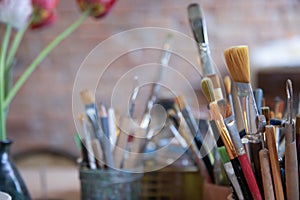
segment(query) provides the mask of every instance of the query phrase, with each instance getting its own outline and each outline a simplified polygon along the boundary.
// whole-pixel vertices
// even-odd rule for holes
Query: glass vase
[[[3,141],[0,141],[0,191],[6,192],[7,193],[11,196],[13,200],[29,200],[31,199],[30,195],[22,178],[19,172],[15,166],[11,158],[10,151],[10,149],[12,142],[11,140],[7,140]]]

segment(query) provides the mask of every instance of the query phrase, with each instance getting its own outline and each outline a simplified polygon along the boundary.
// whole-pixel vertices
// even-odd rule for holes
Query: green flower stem
[[[4,98],[4,92],[5,88],[4,83],[5,83],[4,79],[5,79],[4,75],[5,71],[5,61],[7,49],[10,38],[11,33],[11,29],[12,29],[10,25],[7,25],[3,40],[1,49],[0,60],[0,110],[0,132],[0,140],[5,140],[6,138],[6,123],[5,125],[6,118],[5,113]]]
[[[6,72],[11,69],[9,68],[12,66],[12,62],[14,58],[18,48],[24,35],[24,34],[28,27],[28,25],[25,25],[27,26],[17,32],[15,36],[12,44],[7,55],[7,57],[5,65],[6,69],[5,67]]]
[[[60,42],[68,36],[75,30],[79,27],[82,22],[89,16],[90,12],[90,10],[86,10],[80,17],[80,18],[76,21],[59,35],[50,43],[49,43],[47,47],[41,51],[39,55],[32,62],[17,81],[8,94],[4,102],[3,107],[3,108],[7,108],[9,104],[24,83],[36,68],[38,65]]]

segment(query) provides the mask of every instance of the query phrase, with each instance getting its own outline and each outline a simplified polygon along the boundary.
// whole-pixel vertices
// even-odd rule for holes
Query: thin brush
[[[250,163],[248,157],[241,140],[236,124],[235,120],[232,116],[228,118],[224,119],[224,121],[229,133],[233,144],[238,155],[238,158],[242,168],[245,177],[251,193],[254,200],[255,199],[262,199],[260,191],[254,174]]]
[[[160,69],[158,78],[155,83],[153,87],[149,98],[147,102],[146,110],[140,125],[142,129],[147,129],[151,120],[150,111],[152,108],[157,99],[160,89],[160,83],[163,77],[165,70],[165,69],[168,65],[171,55],[171,50],[170,52],[171,46],[171,44],[170,44],[173,37],[173,35],[172,34],[168,34],[166,37],[166,40],[163,46],[163,54],[160,61],[161,65],[161,69]]]
[[[265,116],[266,120],[266,124],[269,125],[270,125],[270,119],[271,121],[270,114],[270,108],[267,106],[263,106],[261,109],[261,113]]]
[[[220,113],[219,108],[216,102],[211,102],[210,105],[210,112],[212,116],[212,117],[215,121],[220,133],[220,135],[223,141],[227,152],[230,159],[241,188],[245,199],[253,199],[248,185],[239,161],[238,156],[233,145],[231,140],[229,136],[229,133],[225,125],[221,114]]]
[[[263,90],[260,88],[256,88],[254,91],[254,96],[256,104],[258,109],[258,113],[261,114],[262,114],[261,112],[261,108],[263,105]]]
[[[107,164],[106,162],[109,158],[108,159],[109,155],[105,148],[105,139],[104,134],[101,129],[99,123],[98,124],[99,120],[98,114],[97,107],[95,103],[95,99],[90,90],[84,90],[80,92],[80,94],[82,101],[85,106],[85,111],[88,118],[92,126],[95,136],[99,141],[100,145],[101,143],[101,148],[104,155],[104,162]]]
[[[133,115],[135,107],[135,102],[139,92],[140,87],[139,86],[138,80],[138,76],[134,76],[134,83],[132,95],[131,94],[129,105],[129,114],[132,118],[133,116]]]
[[[294,128],[294,124],[292,116],[293,114],[293,91],[292,84],[291,80],[288,79],[286,83],[287,101],[287,119],[285,123],[284,131],[285,139],[285,174],[286,189],[287,199],[290,200],[295,200],[299,199],[299,183],[298,178],[294,178],[299,176],[298,175],[298,169],[297,156],[296,137]]]
[[[104,133],[105,137],[105,147],[106,153],[105,151],[106,157],[106,159],[107,165],[113,168],[114,167],[114,163],[113,158],[111,145],[112,147],[110,140],[110,133],[108,121],[108,116],[105,105],[102,102],[100,105],[99,112],[101,123],[102,129]]]
[[[282,119],[284,110],[285,103],[284,100],[283,101],[280,97],[276,97],[275,100],[275,108],[274,112],[275,114],[275,118]]]
[[[115,144],[116,144],[117,136],[116,118],[114,109],[111,106],[108,110],[108,122],[110,133],[111,150],[113,151]]]
[[[225,148],[223,145],[223,147],[219,147],[218,150],[219,153],[225,169],[227,175],[232,185],[234,192],[235,190],[236,196],[237,196],[239,200],[243,200],[244,198],[242,191],[236,176],[233,168],[232,163],[231,163]]]
[[[226,77],[225,75],[223,82],[224,80],[224,84],[227,98],[228,102],[226,112],[226,117],[233,116],[235,116],[233,108],[234,108],[233,105],[233,101],[231,91],[232,86],[230,77],[227,75]]]
[[[84,141],[85,147],[87,151],[87,155],[89,167],[91,169],[96,169],[96,164],[95,157],[93,152],[92,145],[91,140],[92,142],[91,136],[88,130],[85,118],[83,114],[81,114],[78,116],[78,120],[82,126],[84,135]]]
[[[197,43],[198,51],[200,56],[202,71],[203,75],[211,78],[214,86],[214,92],[217,100],[222,99],[224,99],[219,78],[216,72],[216,68],[212,59],[209,47],[206,27],[205,20],[201,11],[199,4],[195,3],[188,5],[188,14],[190,26],[192,30],[195,39]]]
[[[272,125],[268,125],[267,124],[265,133],[267,146],[269,151],[272,174],[274,186],[276,200],[284,200],[284,195],[281,177],[280,173],[280,169],[278,160],[278,156],[275,141],[275,127]]]
[[[211,162],[209,158],[209,153],[205,145],[203,145],[203,139],[196,121],[191,111],[190,107],[184,97],[185,96],[180,95],[175,98],[175,102],[177,106],[182,114],[194,138],[194,140],[203,158],[204,163],[212,181],[214,181],[213,170],[212,171],[213,168]]]
[[[194,137],[189,128],[185,119],[182,114],[178,108],[176,109],[175,107],[178,117],[180,118],[180,122],[179,129],[178,127],[179,132],[185,140],[186,142],[190,147],[192,154],[197,165],[204,179],[208,182],[212,182],[211,175],[209,174],[206,166],[203,159],[203,156],[200,151],[195,142]],[[210,170],[212,171],[212,167]]]
[[[133,132],[132,121],[131,117],[128,116],[123,118],[122,119],[120,123],[120,131],[119,135],[117,139],[116,145],[113,152],[114,161],[115,167],[116,169],[120,169],[123,167],[124,159],[124,155],[126,151],[128,142],[129,135]]]

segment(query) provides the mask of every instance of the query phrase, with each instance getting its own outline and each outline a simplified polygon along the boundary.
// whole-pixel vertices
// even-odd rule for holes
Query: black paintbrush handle
[[[250,142],[250,156],[252,163],[253,169],[255,174],[256,180],[260,190],[261,194],[264,195],[262,179],[261,170],[261,166],[259,158],[259,152],[262,148],[262,146],[261,142]]]
[[[213,183],[214,183],[214,176],[213,167],[210,160],[206,149],[205,150],[202,142],[203,141],[201,135],[199,134],[201,134],[199,130],[198,131],[195,137],[194,138],[195,143],[200,152],[203,157],[203,161],[205,165],[209,175],[210,176]]]
[[[235,158],[230,160],[232,164],[234,171],[235,174],[237,178],[238,182],[240,185],[243,195],[245,199],[246,200],[251,200],[253,199],[249,188],[247,184],[247,182],[244,175],[239,161],[237,157]]]

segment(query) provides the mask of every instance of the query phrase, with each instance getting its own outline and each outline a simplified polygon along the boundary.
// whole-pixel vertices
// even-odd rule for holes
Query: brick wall
[[[226,74],[222,53],[224,49],[232,45],[243,44],[249,45],[250,50],[270,40],[278,39],[297,34],[300,30],[299,3],[295,0],[285,0],[263,1],[259,0],[249,1],[224,0],[220,1],[214,0],[192,1],[166,0],[162,1],[158,0],[125,0],[117,2],[111,14],[102,20],[89,19],[77,30],[57,47],[42,63],[15,98],[11,105],[8,120],[8,136],[15,141],[13,152],[19,152],[26,149],[42,147],[58,148],[76,155],[77,151],[72,137],[76,131],[73,120],[72,111],[72,89],[76,73],[85,57],[98,43],[115,34],[128,29],[149,26],[161,27],[174,29],[192,37],[187,18],[186,8],[189,3],[198,2],[202,5],[206,18],[210,44],[214,59],[222,75]],[[17,56],[18,60],[14,75],[15,80],[42,47],[80,15],[75,1],[61,0],[58,9],[59,19],[53,26],[40,30],[27,32]],[[196,91],[199,86],[198,81],[195,86]]]

